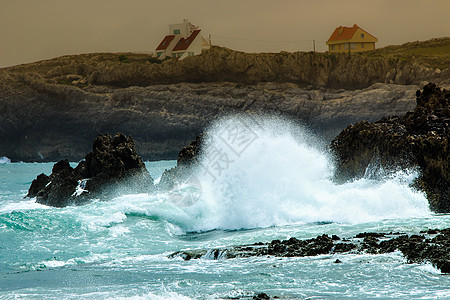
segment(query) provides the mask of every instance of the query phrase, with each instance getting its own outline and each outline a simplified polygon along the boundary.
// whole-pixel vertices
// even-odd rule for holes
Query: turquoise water
[[[291,258],[258,257],[223,260],[202,259],[186,261],[166,257],[177,250],[221,247],[295,237],[303,240],[323,234],[351,237],[361,232],[395,232],[416,233],[421,230],[450,227],[450,216],[429,213],[425,196],[407,187],[415,172],[400,173],[381,179],[368,178],[338,186],[331,181],[332,163],[321,147],[304,141],[304,137],[279,130],[287,124],[272,125],[270,130],[263,126],[252,128],[255,138],[248,147],[227,152],[231,159],[219,175],[210,163],[216,155],[211,147],[221,145],[214,137],[224,137],[219,128],[208,142],[201,170],[193,170],[196,180],[165,193],[127,195],[76,207],[54,208],[36,204],[34,199],[23,199],[32,180],[40,173],[50,174],[52,164],[0,163],[0,298],[109,299],[184,299],[251,298],[255,293],[262,292],[283,298],[398,298],[403,299],[450,298],[450,276],[442,274],[430,264],[408,264],[399,252],[382,255],[322,255],[315,257]],[[152,176],[157,181],[164,169],[175,166],[175,160],[146,163]],[[342,264],[333,263],[338,258]]]

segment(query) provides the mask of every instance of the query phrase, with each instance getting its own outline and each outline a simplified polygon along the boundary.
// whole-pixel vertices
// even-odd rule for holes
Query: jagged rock
[[[342,181],[363,177],[367,169],[371,165],[378,164],[386,170],[395,170],[399,168],[419,168],[420,174],[414,185],[426,193],[431,209],[436,212],[450,212],[450,155],[449,148],[450,126],[450,92],[439,88],[435,84],[431,83],[425,86],[422,91],[417,91],[417,105],[414,110],[400,117],[386,117],[374,123],[363,121],[347,127],[332,141],[331,147],[337,159],[337,165],[336,176],[337,180]]]
[[[177,184],[189,181],[192,175],[189,168],[198,162],[199,157],[202,147],[204,141],[206,137],[206,132],[203,132],[196,137],[190,144],[182,148],[179,153],[177,157],[177,166],[171,169],[164,171],[159,182],[158,187],[163,190],[169,190],[175,187]]]
[[[269,297],[266,293],[262,292],[261,293],[257,293],[259,294],[253,296],[252,299],[257,300],[263,300],[270,299],[270,295]]]
[[[406,258],[409,263],[417,263],[430,262],[443,273],[450,273],[450,228],[440,230],[436,229],[422,232],[428,236],[415,234],[409,235],[398,233],[362,233],[350,239],[345,239],[346,243],[340,242],[324,234],[311,239],[301,240],[293,237],[287,240],[274,240],[269,243],[260,243],[208,250],[204,249],[180,251],[174,253],[168,256],[170,258],[180,257],[186,260],[205,258],[217,260],[241,257],[264,256],[269,255],[279,257],[295,257],[314,256],[324,254],[344,254],[348,253],[357,254],[365,253],[376,254],[382,254],[389,253],[399,250]],[[336,259],[334,263],[340,263],[340,259]],[[362,242],[360,238],[365,238]]]
[[[180,151],[177,158],[177,166],[186,166],[191,165],[196,162],[198,161],[198,154],[201,152],[202,144],[206,137],[206,133],[204,132],[197,136],[195,140],[191,142],[188,146],[183,147]]]
[[[60,207],[66,206],[75,202],[80,203],[81,198],[76,201],[75,196],[78,184],[78,181],[82,179],[78,173],[77,174],[66,159],[58,162],[53,166],[52,173],[49,177],[50,179],[50,183],[37,193],[36,202],[39,203],[51,206]]]
[[[28,197],[32,198],[36,197],[39,192],[44,189],[46,185],[50,182],[50,177],[43,173],[39,175],[38,175],[36,179],[33,180],[28,192],[29,193],[25,196]]]
[[[153,181],[142,160],[136,153],[133,139],[120,133],[113,137],[108,134],[101,135],[94,140],[92,152],[86,155],[85,161],[81,161],[75,169],[70,166],[68,160],[59,161],[54,165],[50,177],[43,174],[33,181],[27,196],[32,197],[36,196],[36,202],[47,205],[59,207],[82,204],[93,198],[106,198],[119,193],[127,193],[150,192],[153,187]]]
[[[148,172],[140,156],[136,154],[134,141],[131,137],[127,138],[124,134],[118,134],[112,138],[109,134],[104,134],[95,139],[93,145],[93,152],[86,155],[86,168],[90,179],[86,185],[86,189],[92,192],[99,192],[105,189],[106,186],[116,185],[120,184],[122,189],[132,190],[138,191],[147,192],[148,188],[147,184],[153,184],[153,181]]]

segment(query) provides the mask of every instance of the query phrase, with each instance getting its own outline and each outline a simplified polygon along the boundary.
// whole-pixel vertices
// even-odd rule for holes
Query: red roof
[[[184,39],[185,38],[180,39],[172,51],[180,51],[185,50],[190,46],[193,41],[197,36],[199,34],[200,30],[194,30],[190,36],[188,38]]]
[[[156,49],[156,51],[161,50],[165,50],[169,45],[173,39],[174,39],[175,35],[167,35],[162,41]]]
[[[351,27],[345,27],[341,26],[335,29],[334,31],[328,40],[328,42],[335,41],[343,40],[347,40],[351,39],[354,35],[358,28],[362,30],[366,33],[373,37],[373,36],[358,26],[358,25],[355,24]]]

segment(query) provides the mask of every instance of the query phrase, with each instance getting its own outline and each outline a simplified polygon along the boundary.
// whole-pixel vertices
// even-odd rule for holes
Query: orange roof
[[[370,34],[355,24],[351,27],[345,27],[341,26],[335,29],[334,31],[328,40],[328,42],[335,41],[343,40],[347,40],[351,39],[354,35],[358,28],[362,30],[366,33],[370,35]]]
[[[200,30],[194,30],[190,36],[188,38],[184,39],[185,38],[180,39],[172,51],[180,51],[185,50],[190,46],[193,41],[197,36],[199,34]]]
[[[172,35],[167,35],[162,41],[156,49],[156,51],[160,50],[164,50],[168,47],[170,43],[174,38],[176,36]]]

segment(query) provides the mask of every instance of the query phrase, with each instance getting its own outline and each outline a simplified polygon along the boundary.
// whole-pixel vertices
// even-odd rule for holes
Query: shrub
[[[149,57],[147,61],[151,63],[154,63],[161,64],[162,62],[163,61],[155,57]]]
[[[119,56],[119,61],[122,63],[129,63],[128,57],[126,55],[122,54],[120,55]]]

